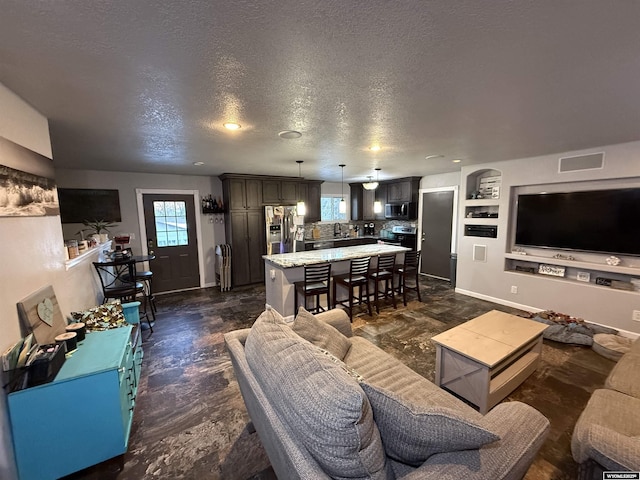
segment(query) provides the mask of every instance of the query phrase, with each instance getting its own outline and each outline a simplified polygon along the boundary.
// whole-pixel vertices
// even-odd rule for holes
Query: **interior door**
[[[192,195],[164,194],[143,194],[143,202],[146,232],[149,254],[152,250],[157,258],[149,264],[153,274],[153,288],[155,292],[162,292],[186,289],[200,286],[200,280],[195,215],[194,199]]]
[[[450,261],[454,206],[454,190],[428,192],[422,193],[421,244],[421,263],[420,272],[429,275],[445,279],[450,279]]]

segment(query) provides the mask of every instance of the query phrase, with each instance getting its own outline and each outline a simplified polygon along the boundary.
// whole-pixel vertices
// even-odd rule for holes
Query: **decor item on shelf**
[[[621,259],[615,256],[611,256],[606,258],[606,263],[609,265],[613,266],[617,266],[621,264]]]
[[[544,264],[540,264],[538,268],[538,273],[546,275],[564,277],[566,270],[564,266],[560,266]]]
[[[302,216],[306,215],[306,206],[304,200],[299,197],[299,198],[296,204],[296,212],[298,216]],[[300,180],[302,180],[301,171],[301,165],[303,162],[303,160],[296,160],[297,165],[298,163],[299,171],[299,176]]]
[[[554,259],[561,259],[566,260],[573,261],[576,259],[571,255],[564,255],[559,253],[553,256]]]
[[[525,251],[520,247],[515,247],[512,249],[512,253],[514,254],[523,255],[527,255],[527,252]]]
[[[219,214],[224,213],[224,209],[221,197],[219,200],[218,200],[210,194],[202,197],[202,214]]]
[[[108,239],[108,235],[109,229],[115,227],[117,224],[101,220],[95,220],[91,221],[85,220],[82,224],[88,227],[91,232],[92,230],[94,234],[99,236],[100,243],[105,243]]]
[[[345,164],[340,164],[341,170],[341,199],[339,205],[339,213],[346,213],[346,203],[344,199],[344,170]]]
[[[579,271],[577,274],[576,279],[579,281],[586,282],[590,282],[590,274],[589,272],[585,272]]]
[[[470,195],[469,199],[482,199],[484,198],[482,194],[478,191],[473,191]]]

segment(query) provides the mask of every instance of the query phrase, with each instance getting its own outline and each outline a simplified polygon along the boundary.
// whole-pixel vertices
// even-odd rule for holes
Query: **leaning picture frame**
[[[566,273],[566,267],[562,266],[553,265],[545,264],[539,264],[538,269],[538,273],[541,274],[560,277],[564,277]]]

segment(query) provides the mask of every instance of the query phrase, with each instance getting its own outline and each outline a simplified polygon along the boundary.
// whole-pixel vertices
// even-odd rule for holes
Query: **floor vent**
[[[578,171],[598,169],[602,169],[604,165],[604,152],[598,152],[598,153],[569,157],[559,158],[559,173],[573,172]]]

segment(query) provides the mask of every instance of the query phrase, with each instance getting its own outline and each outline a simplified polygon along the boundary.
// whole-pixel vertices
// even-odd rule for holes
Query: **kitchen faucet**
[[[341,236],[341,224],[339,223],[335,223],[334,226],[334,237],[338,237]]]

